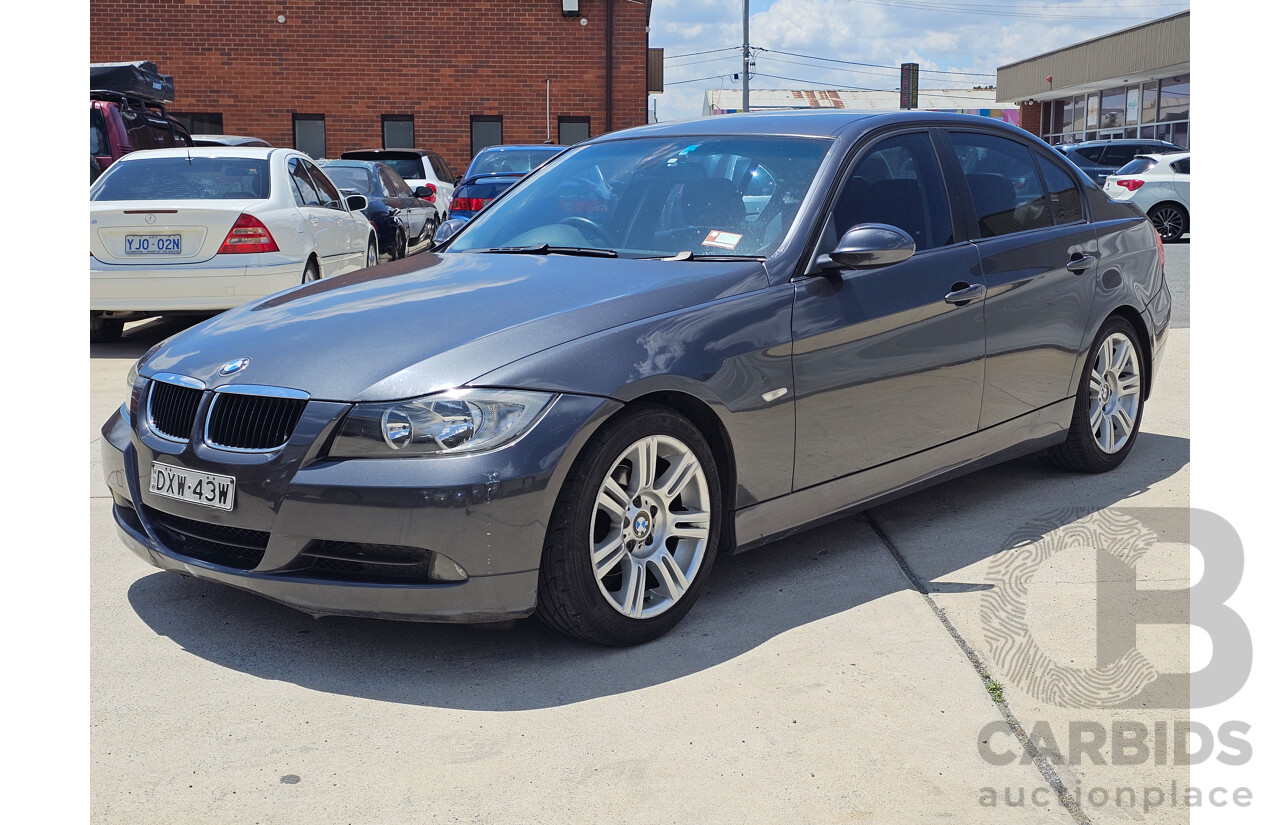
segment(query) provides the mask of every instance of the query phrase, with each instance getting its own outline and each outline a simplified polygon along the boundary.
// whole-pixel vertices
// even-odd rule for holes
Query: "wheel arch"
[[[604,426],[620,414],[641,405],[657,406],[674,411],[690,421],[708,444],[716,461],[721,490],[722,521],[720,526],[721,548],[729,554],[736,545],[733,514],[736,508],[737,474],[736,457],[730,436],[719,417],[705,401],[690,394],[674,390],[657,390],[630,399],[600,426]]]

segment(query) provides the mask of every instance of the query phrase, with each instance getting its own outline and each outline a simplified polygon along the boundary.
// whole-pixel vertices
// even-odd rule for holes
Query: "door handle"
[[[985,297],[986,287],[981,284],[970,285],[962,283],[953,284],[953,289],[944,296],[944,301],[949,304],[963,306],[972,301]]]
[[[1074,253],[1066,265],[1067,269],[1075,274],[1080,274],[1092,266],[1096,261],[1095,256],[1084,254]]]

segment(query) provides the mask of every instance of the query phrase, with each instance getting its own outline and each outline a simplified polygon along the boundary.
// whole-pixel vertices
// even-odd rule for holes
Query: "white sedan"
[[[117,340],[126,320],[168,313],[219,312],[292,286],[377,264],[378,252],[374,230],[359,210],[367,205],[362,195],[343,195],[306,154],[290,149],[261,147],[196,147],[132,152],[119,160],[90,187],[91,342]]]
[[[1105,179],[1103,190],[1113,200],[1132,202],[1146,213],[1165,242],[1178,241],[1189,229],[1190,152],[1140,155]]]

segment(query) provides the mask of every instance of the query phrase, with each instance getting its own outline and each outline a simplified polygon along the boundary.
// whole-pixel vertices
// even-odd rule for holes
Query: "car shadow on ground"
[[[193,655],[234,670],[319,691],[380,701],[471,710],[523,710],[564,705],[653,686],[725,663],[785,633],[911,587],[860,514],[827,524],[746,554],[720,559],[697,606],[670,634],[643,646],[627,649],[601,648],[566,638],[529,618],[502,629],[330,617],[318,620],[260,597],[210,582],[163,573],[145,576],[134,583],[127,594],[134,612],[156,633],[170,639]],[[872,511],[871,517],[928,519],[944,552],[932,554],[925,569],[913,570],[925,583],[993,556],[1006,546],[1007,530],[994,526],[975,541],[954,541],[953,530],[987,513],[1001,513],[1006,525],[1043,517],[1047,502],[1070,501],[1073,507],[1099,511],[1143,491],[1180,471],[1191,459],[1188,439],[1144,433],[1122,469],[1101,476],[1059,473],[1034,456],[1021,459],[916,494]],[[877,643],[894,646],[892,637]]]
[[[110,343],[90,344],[90,358],[128,359],[135,360],[143,355],[152,345],[206,320],[213,315],[173,315],[155,317],[127,324],[119,341]]]

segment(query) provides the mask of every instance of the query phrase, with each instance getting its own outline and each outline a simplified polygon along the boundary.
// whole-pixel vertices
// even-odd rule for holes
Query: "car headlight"
[[[469,389],[451,391],[403,401],[356,404],[346,417],[329,450],[329,456],[339,458],[451,455],[492,449],[512,441],[531,428],[557,396],[547,393],[508,390]]]

